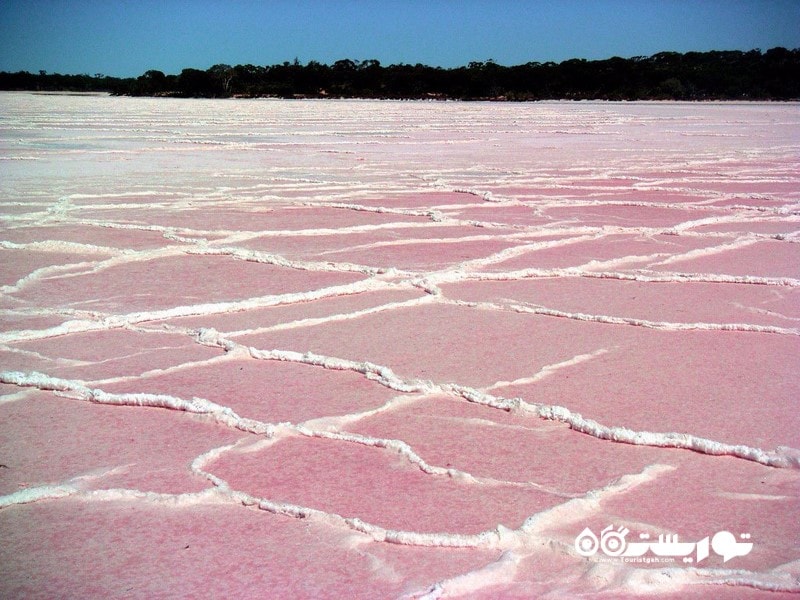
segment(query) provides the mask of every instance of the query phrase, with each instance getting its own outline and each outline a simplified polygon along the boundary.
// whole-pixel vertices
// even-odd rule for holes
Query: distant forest
[[[135,78],[116,78],[103,75],[68,75],[40,72],[0,73],[0,90],[99,92],[134,96],[226,98],[231,97],[428,99],[529,101],[554,99],[655,100],[800,100],[800,50],[777,47],[766,51],[662,52],[649,57],[613,58],[602,60],[571,59],[560,63],[534,62],[508,67],[489,60],[455,68],[446,68],[405,64],[382,65],[376,60],[355,61],[346,59],[328,65],[313,61],[303,66],[298,60],[270,66],[216,64],[206,70],[187,68],[174,76],[152,69]]]

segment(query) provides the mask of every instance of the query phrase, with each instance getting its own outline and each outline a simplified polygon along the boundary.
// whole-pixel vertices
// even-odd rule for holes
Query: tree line
[[[186,68],[174,76],[152,69],[135,78],[117,78],[104,75],[65,75],[40,72],[0,73],[0,90],[72,91],[76,92],[105,91],[116,95],[220,98],[237,97],[426,99],[489,100],[525,101],[555,99],[654,100],[785,100],[800,99],[800,50],[778,47],[765,51],[662,52],[652,56],[598,60],[573,59],[561,62],[534,62],[513,66],[502,66],[491,60],[470,63],[466,66],[447,68],[405,64],[382,65],[376,60],[354,61],[346,58],[329,65],[311,61],[304,65],[297,60],[269,66],[217,64],[205,70]]]

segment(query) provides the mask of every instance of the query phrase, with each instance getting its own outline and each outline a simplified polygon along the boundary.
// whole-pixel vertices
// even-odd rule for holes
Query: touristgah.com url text
[[[675,557],[619,557],[622,562],[627,563],[675,563]]]
[[[673,557],[593,557],[592,562],[615,563],[621,562],[626,563],[652,564],[661,563],[675,563],[676,559]]]

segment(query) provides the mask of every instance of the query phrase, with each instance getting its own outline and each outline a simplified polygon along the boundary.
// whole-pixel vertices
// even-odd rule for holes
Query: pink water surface
[[[164,100],[4,93],[0,105],[5,120],[0,160],[0,597],[540,598],[781,598],[800,591],[800,295],[800,112],[796,104],[554,103],[534,104]],[[652,540],[639,561],[603,548],[587,554],[575,542],[588,530],[601,540],[608,527],[624,532],[626,550]],[[726,530],[736,542],[700,555],[703,540]],[[690,544],[691,550],[658,554],[658,537]]]

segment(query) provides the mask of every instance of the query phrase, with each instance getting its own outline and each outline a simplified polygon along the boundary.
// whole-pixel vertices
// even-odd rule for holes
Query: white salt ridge
[[[443,598],[469,597],[469,595],[494,586],[500,586],[513,580],[518,571],[519,565],[523,557],[518,553],[511,551],[506,551],[495,561],[488,564],[482,568],[465,573],[437,583],[426,590],[405,595],[400,598],[404,600],[436,600]]]
[[[386,230],[437,228],[442,227],[442,223],[432,220],[428,222],[419,222],[400,221],[375,224],[344,226],[339,228],[317,228],[290,230],[264,230],[246,233],[223,230],[203,232],[205,234],[223,234],[229,236],[236,236],[236,239],[244,239],[278,237],[314,237],[334,235],[340,236]],[[203,230],[193,230],[197,232]]]
[[[172,236],[185,235],[201,236],[214,235],[231,235],[239,232],[231,230],[204,230],[185,227],[155,225],[149,224],[122,223],[113,221],[78,219],[69,220],[70,224],[80,225],[92,227],[99,227],[118,230],[154,232]]]
[[[535,251],[560,247],[583,242],[595,240],[601,237],[601,234],[597,234],[562,238],[563,239],[541,241],[515,246],[489,255],[485,257],[466,261],[454,267],[453,270],[466,269],[473,269],[503,262],[510,259]],[[502,239],[499,235],[497,239]]]
[[[800,593],[800,577],[796,574],[781,571],[776,569],[765,572],[756,572],[744,570],[685,567],[673,567],[658,569],[628,569],[623,577],[620,591],[648,594],[663,592],[676,591],[686,586],[705,585],[719,585],[750,588],[761,591],[772,592]],[[708,592],[713,595],[713,590]]]
[[[178,509],[189,506],[230,503],[230,499],[215,488],[210,488],[197,492],[187,492],[176,494],[140,491],[136,489],[111,488],[109,489],[79,491],[78,497],[91,501],[118,502],[122,501],[133,502],[146,502],[163,507],[170,507]]]
[[[0,287],[0,293],[10,295],[19,291],[31,283],[35,283],[47,278],[65,277],[75,274],[82,274],[80,270],[89,269],[93,268],[96,263],[90,262],[76,262],[42,267],[29,273],[12,284]]]
[[[323,317],[299,319],[292,321],[288,321],[274,325],[227,332],[228,336],[232,337],[265,333],[307,327],[313,327],[319,325],[358,319],[365,316],[401,309],[419,307],[424,305],[437,303],[439,301],[434,295],[427,295],[404,301],[383,304],[369,308],[347,313],[339,313]]]
[[[746,224],[751,223],[775,222],[774,217],[753,217],[750,215],[716,216],[685,222],[672,227],[671,231],[677,234],[682,234],[703,226],[736,223]],[[781,217],[779,222],[783,224],[787,224],[791,222],[797,222],[796,218],[783,215],[775,209],[771,210],[767,209],[762,210],[741,206],[734,209],[744,211],[746,210],[764,212],[774,212]]]
[[[732,305],[741,310],[744,310],[756,314],[765,315],[774,318],[796,322],[800,321],[800,317],[792,317],[770,310],[746,306],[740,303],[732,303]]]
[[[476,482],[480,480],[465,472],[452,468],[443,468],[429,464],[413,450],[411,446],[402,440],[378,438],[351,433],[343,433],[317,430],[303,425],[298,425],[293,427],[295,431],[306,436],[354,443],[375,448],[387,449],[404,458],[417,467],[423,472],[432,475],[439,475],[461,480],[467,482]]]
[[[786,287],[800,287],[800,279],[785,277],[740,276],[718,274],[705,274],[638,270],[634,272],[600,272],[583,270],[579,268],[555,268],[549,269],[530,268],[501,272],[453,272],[439,273],[427,276],[426,279],[436,283],[452,283],[464,281],[509,281],[540,278],[577,277],[604,279],[615,279],[625,281],[637,281],[647,283],[690,283],[694,282],[705,283],[760,285]]]
[[[319,253],[320,256],[370,249],[404,246],[446,245],[485,241],[493,242],[498,241],[511,241],[528,238],[534,235],[527,232],[519,232],[521,233],[505,234],[468,235],[464,236],[435,238],[406,238],[376,242],[345,247],[330,250]]]
[[[422,210],[406,208],[398,208],[383,206],[372,206],[353,203],[333,202],[304,202],[302,206],[346,209],[358,212],[368,212],[382,214],[390,214],[428,218],[435,222],[443,220],[442,214],[437,210]]]
[[[2,351],[38,360],[47,361],[51,360],[50,358],[41,353],[30,350],[22,349],[14,346],[6,345],[0,345]],[[84,366],[92,364],[90,361],[79,360],[75,359],[59,358],[58,361],[61,366]]]
[[[0,404],[10,403],[27,399],[28,397],[28,390],[22,390],[22,391],[0,395]]]
[[[81,382],[52,377],[38,372],[25,373],[10,371],[0,372],[0,382],[25,387],[32,387],[42,390],[70,393],[80,400],[109,405],[155,407],[210,415],[219,423],[251,433],[265,433],[268,429],[267,425],[251,419],[240,418],[230,407],[224,407],[205,399],[195,397],[190,400],[186,400],[170,395],[139,393],[108,393],[96,388],[90,388]]]
[[[241,260],[290,268],[300,270],[320,272],[355,272],[370,276],[386,273],[390,268],[375,268],[349,263],[291,260],[279,255],[252,250],[245,250],[236,248],[203,246],[186,251],[190,254],[228,256]]]
[[[710,247],[697,249],[681,254],[673,255],[651,266],[657,266],[692,260],[698,258],[710,256],[754,245],[761,240],[755,236],[743,236],[728,243]]]
[[[34,270],[12,284],[0,287],[0,293],[7,294],[14,294],[28,285],[46,278],[68,277],[83,274],[98,268],[99,263],[86,261],[86,255],[96,255],[118,257],[124,256],[129,257],[136,253],[127,249],[120,249],[80,243],[47,240],[22,244],[5,241],[0,241],[0,248],[35,252],[39,251],[53,253],[73,254],[79,262],[70,262],[42,267]]]
[[[455,218],[447,215],[446,211],[450,210],[457,212],[464,209],[464,205],[457,204],[449,205],[437,205],[430,209],[423,210],[407,208],[398,208],[382,206],[362,205],[353,203],[331,202],[304,202],[303,206],[326,208],[338,208],[350,210],[357,212],[369,212],[383,214],[394,214],[408,216],[428,218],[430,222],[401,222],[363,227],[382,228],[404,228],[408,229],[417,228],[428,228],[440,226],[458,226],[488,229],[517,230],[532,236],[544,235],[540,229],[517,224],[479,220]],[[330,232],[350,232],[353,228],[339,228]],[[504,204],[516,206],[520,202],[508,199]],[[505,239],[501,236],[490,239]],[[420,242],[425,242],[429,238],[423,238]],[[586,230],[597,230],[597,228],[587,228]],[[464,240],[469,236],[457,238]],[[471,209],[477,205],[469,205]],[[422,190],[423,194],[429,190]],[[453,238],[443,238],[447,240]]]
[[[497,197],[490,191],[484,191],[471,188],[456,188],[451,190],[456,193],[462,193],[471,195],[482,199],[487,202],[502,202],[505,200],[501,197]]]
[[[70,496],[82,498],[91,501],[106,501],[110,502],[127,501],[143,501],[156,504],[163,507],[168,506],[178,508],[200,504],[213,504],[228,503],[232,500],[215,488],[211,488],[198,492],[191,492],[176,494],[149,492],[132,489],[121,489],[115,488],[95,490],[85,490],[69,482],[58,485],[45,485],[26,488],[4,496],[0,496],[0,509],[11,506],[36,502],[43,500],[58,499]]]
[[[655,321],[643,319],[630,318],[562,311],[531,304],[519,304],[510,301],[506,304],[475,302],[470,302],[454,300],[452,304],[474,307],[487,310],[510,310],[516,312],[563,318],[581,321],[620,325],[628,325],[668,331],[733,331],[757,333],[767,333],[785,335],[800,335],[800,329],[744,323],[712,323],[700,322],[690,323]]]
[[[352,295],[364,292],[403,289],[402,285],[371,278],[353,283],[316,289],[312,291],[270,295],[242,300],[180,306],[160,310],[135,312],[124,315],[104,316],[98,313],[96,320],[71,320],[54,327],[37,330],[22,330],[0,333],[0,345],[18,341],[44,339],[67,334],[123,328],[149,321],[157,321],[190,316],[224,314],[274,306],[286,305],[332,297]]]
[[[40,251],[44,252],[86,254],[114,255],[118,256],[131,255],[134,251],[127,249],[122,249],[83,243],[58,240],[43,240],[34,242],[22,243],[18,243],[7,241],[0,241],[0,248],[31,251],[33,252]]]
[[[10,494],[4,496],[0,496],[0,509],[17,504],[25,504],[47,499],[54,499],[61,498],[72,495],[79,491],[75,486],[66,485],[46,485],[22,489]]]
[[[185,248],[174,246],[148,251],[138,252],[134,251],[104,252],[102,248],[98,247],[98,253],[112,256],[96,262],[84,262],[51,266],[38,269],[20,280],[15,284],[4,289],[4,293],[12,294],[26,285],[37,281],[45,277],[49,279],[76,277],[100,272],[120,265],[141,262],[147,262],[152,260],[185,254]],[[46,243],[36,243],[46,248],[51,247],[56,251],[69,251],[69,249],[79,245],[63,242],[48,242]]]
[[[40,485],[22,489],[10,494],[0,496],[0,509],[9,506],[30,503],[50,499],[56,499],[74,495],[87,494],[82,488],[83,482],[100,479],[105,476],[124,472],[128,466],[121,466],[116,468],[106,469],[98,469],[94,471],[73,477],[67,481],[60,484],[48,485]]]
[[[67,197],[71,200],[87,199],[88,200],[108,198],[143,197],[161,197],[165,194],[164,190],[152,189],[135,191],[131,190],[116,193],[105,191],[99,194],[79,193],[72,193]],[[189,197],[193,195],[188,192],[180,192],[174,191],[169,194],[175,197]]]
[[[485,389],[489,391],[504,387],[533,384],[538,382],[554,374],[563,369],[583,363],[608,353],[608,349],[602,348],[592,352],[574,356],[573,358],[550,365],[546,365],[538,372],[531,377],[521,378],[511,381],[499,381]]]
[[[542,196],[535,201],[517,200],[514,204],[528,206],[538,209],[556,208],[601,207],[622,207],[667,209],[683,211],[726,213],[732,214],[716,215],[697,220],[686,221],[670,229],[683,232],[702,225],[727,223],[732,222],[738,223],[771,222],[779,215],[782,223],[795,222],[799,219],[795,216],[787,215],[787,206],[772,207],[745,205],[718,205],[719,199],[731,199],[730,195],[725,194],[721,196],[713,195],[706,200],[679,202],[666,202],[631,200],[617,200],[612,197],[593,200],[585,200],[578,198],[571,198],[567,200],[555,199],[550,196]],[[662,191],[666,193],[676,193],[674,188],[660,188],[656,186],[642,185],[631,188],[621,187],[604,188],[609,192],[654,191]],[[763,200],[776,200],[775,198],[762,196]],[[485,205],[476,205],[471,207],[492,208]],[[772,215],[756,215],[752,213],[772,213]],[[572,186],[561,186],[565,189],[576,189]],[[695,196],[696,192],[689,190],[685,191]],[[601,186],[594,186],[590,189],[601,189]],[[755,199],[752,195],[747,199]]]
[[[685,433],[636,431],[624,427],[603,425],[561,406],[528,403],[520,398],[509,399],[493,396],[468,387],[453,385],[444,385],[443,389],[448,390],[472,402],[509,411],[532,414],[542,419],[563,422],[574,430],[600,439],[629,444],[692,450],[701,454],[731,456],[773,467],[786,468],[800,468],[800,450],[782,445],[771,452],[745,445],[735,445],[723,443]]]
[[[645,255],[628,255],[612,259],[602,260],[593,259],[581,265],[576,266],[575,268],[584,272],[599,271],[603,272],[612,269],[619,269],[625,267],[631,268],[638,263],[644,263],[648,266],[652,266],[654,262],[669,255],[665,253],[662,252]]]

